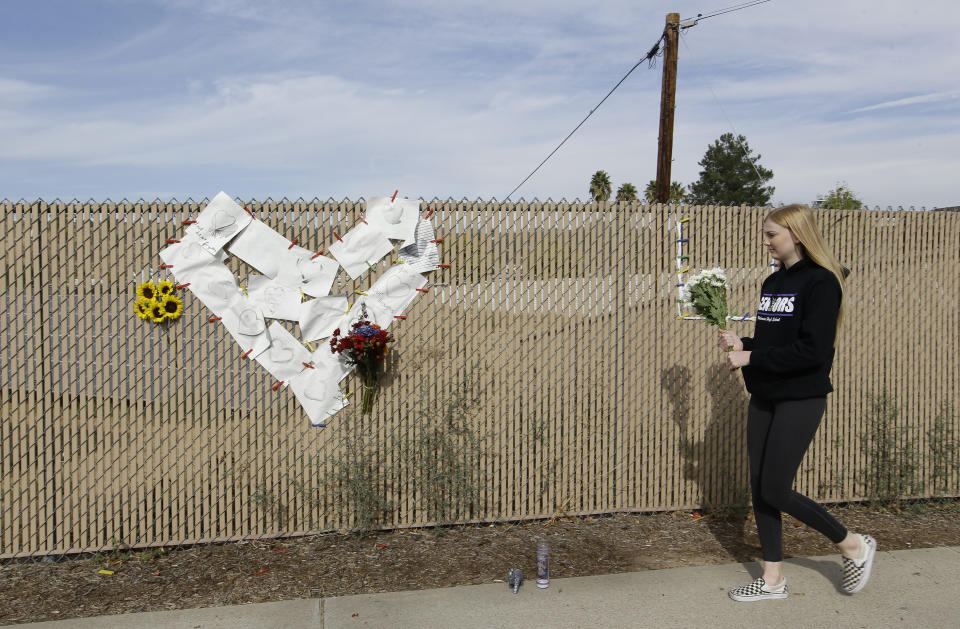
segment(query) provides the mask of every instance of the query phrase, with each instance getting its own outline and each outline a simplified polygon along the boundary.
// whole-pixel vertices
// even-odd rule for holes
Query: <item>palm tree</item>
[[[638,189],[631,183],[623,183],[618,189],[616,195],[616,201],[626,203],[636,201],[638,198]]]
[[[669,193],[669,204],[682,204],[685,199],[687,192],[683,184],[677,181],[673,181],[670,186]],[[646,201],[650,203],[656,202],[656,181],[651,179],[645,190],[644,196]]]
[[[604,170],[599,170],[591,177],[589,192],[592,199],[596,202],[600,202],[609,200],[611,193],[612,187],[609,175]]]

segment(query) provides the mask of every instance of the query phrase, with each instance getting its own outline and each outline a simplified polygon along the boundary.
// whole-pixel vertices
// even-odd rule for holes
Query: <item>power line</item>
[[[651,48],[647,55],[633,66],[570,133],[548,154],[546,158],[517,185],[503,200],[509,200],[512,195],[540,170],[540,169],[585,123],[627,78],[645,61],[650,61],[650,66],[653,67],[653,59],[661,53],[660,47],[666,36],[665,32]],[[680,32],[697,24],[701,20],[744,9],[771,1],[772,0],[753,0],[721,9],[707,15],[699,14],[695,18],[680,21]]]
[[[740,10],[768,2],[771,0],[754,0],[722,9],[721,9],[709,14],[697,14],[696,18],[690,18],[686,20],[682,20],[681,23],[688,23],[687,27],[692,26],[698,21]]]
[[[646,55],[632,67],[587,115],[547,156],[544,160],[505,197],[504,201],[509,200],[511,196],[531,178],[584,124],[614,92],[644,61],[650,61],[652,66],[652,60],[660,53],[660,46],[664,39],[665,35],[661,36]]]
[[[740,136],[731,119],[714,91],[711,83],[704,72],[702,77],[710,92],[733,131],[735,140],[744,154],[745,158],[751,166],[759,181],[762,187],[766,182],[760,173],[754,161],[750,157],[748,152],[740,140]],[[689,53],[691,51],[682,30],[680,32],[680,38]]]

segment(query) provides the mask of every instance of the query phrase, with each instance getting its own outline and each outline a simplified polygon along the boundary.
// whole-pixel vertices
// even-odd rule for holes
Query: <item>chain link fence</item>
[[[684,217],[690,269],[721,266],[729,273],[731,308],[743,314],[755,308],[760,282],[770,270],[759,240],[764,209],[546,202],[428,201],[444,261],[452,266],[428,275],[430,291],[416,300],[390,330],[397,339],[372,414],[362,415],[356,402],[315,429],[287,389],[274,390],[272,378],[242,352],[199,301],[184,292],[185,314],[167,327],[140,322],[131,308],[137,283],[165,278],[158,252],[206,202],[0,202],[4,246],[0,258],[0,409],[0,559],[309,534],[323,531],[499,521],[579,514],[745,505],[749,501],[743,423],[747,398],[738,374],[725,371],[713,332],[703,322],[677,320],[676,223]],[[826,419],[798,478],[798,489],[826,502],[869,498],[878,396],[885,396],[883,437],[896,452],[909,449],[916,482],[897,491],[917,496],[960,494],[956,451],[946,447],[960,430],[953,410],[959,378],[960,214],[935,212],[822,211],[820,226],[851,274]],[[271,228],[311,249],[323,249],[362,218],[364,201],[265,201],[242,203]],[[390,255],[356,282],[340,272],[333,292],[350,295],[369,286],[393,261]],[[227,263],[242,281],[252,270],[232,258]],[[730,326],[747,336],[753,324],[733,321]],[[344,388],[360,387],[351,375]]]

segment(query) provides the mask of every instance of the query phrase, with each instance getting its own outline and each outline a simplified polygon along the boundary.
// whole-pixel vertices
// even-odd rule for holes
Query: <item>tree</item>
[[[864,204],[850,189],[846,182],[842,183],[838,182],[835,188],[831,190],[825,195],[819,195],[812,205],[816,208],[829,209],[837,209],[858,210],[863,208]]]
[[[744,136],[740,135],[735,138],[732,133],[725,133],[707,149],[703,158],[698,164],[703,168],[699,180],[689,186],[690,193],[686,200],[688,203],[701,205],[708,204],[731,206],[743,205],[762,206],[769,203],[775,188],[763,185],[773,177],[773,172],[759,165],[760,154],[751,158],[751,151]]]
[[[609,174],[602,170],[598,170],[591,179],[590,183],[589,192],[592,199],[597,202],[606,201],[610,198],[612,187]]]
[[[679,204],[683,203],[687,196],[686,190],[681,182],[673,181],[670,186],[668,203],[673,204]],[[650,180],[645,190],[644,196],[646,201],[650,203],[656,202],[656,180]]]
[[[626,203],[638,200],[638,189],[631,183],[623,183],[618,189],[616,195],[616,201]]]

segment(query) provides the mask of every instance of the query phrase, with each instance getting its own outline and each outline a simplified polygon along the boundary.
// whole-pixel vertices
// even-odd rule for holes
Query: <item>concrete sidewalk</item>
[[[516,596],[500,583],[429,590],[300,600],[239,606],[131,614],[19,625],[39,629],[112,629],[181,628],[185,629],[346,628],[578,628],[597,627],[680,628],[701,627],[741,629],[745,627],[774,626],[815,628],[960,627],[960,547],[878,552],[870,582],[864,591],[851,597],[839,592],[840,564],[838,556],[785,560],[784,573],[789,577],[789,599],[738,604],[727,597],[726,590],[759,576],[759,564],[734,564],[668,569],[592,577],[553,579],[548,589],[540,590],[527,581]]]

